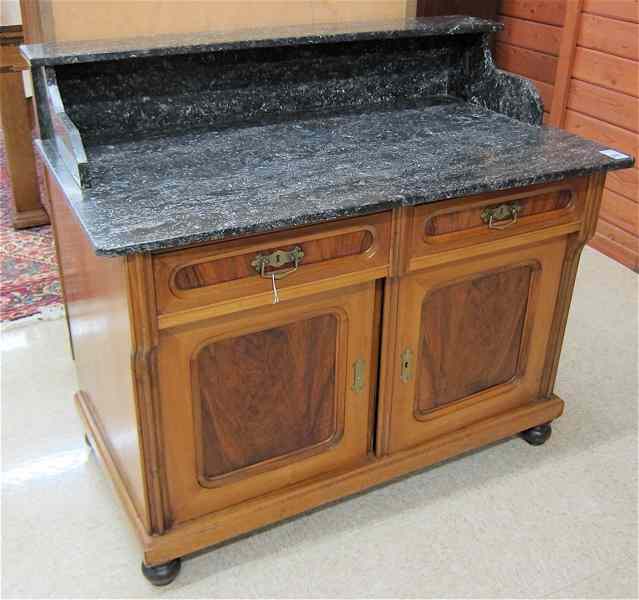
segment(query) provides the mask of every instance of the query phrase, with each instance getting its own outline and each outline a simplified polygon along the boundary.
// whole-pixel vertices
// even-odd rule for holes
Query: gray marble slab
[[[567,177],[632,166],[633,158],[616,160],[600,153],[605,147],[556,129],[527,124],[476,105],[444,98],[432,105],[390,110],[361,110],[338,114],[316,115],[251,126],[211,129],[86,147],[93,169],[93,188],[86,190],[72,189],[69,200],[98,255],[117,255],[174,248],[199,242],[224,239],[379,211],[401,205],[411,205],[552,181]],[[42,146],[52,168],[62,169],[49,142]]]
[[[473,17],[456,15],[436,17],[426,19],[412,18],[366,22],[303,25],[175,35],[163,35],[135,37],[118,40],[100,40],[22,45],[21,50],[32,66],[72,64],[145,57],[202,53],[253,48],[267,48],[371,40],[485,33],[499,31],[503,26],[494,22]]]

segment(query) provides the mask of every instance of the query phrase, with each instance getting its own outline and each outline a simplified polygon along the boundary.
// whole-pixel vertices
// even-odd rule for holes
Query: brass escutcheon
[[[303,250],[298,245],[289,251],[277,250],[270,254],[258,254],[251,264],[260,275],[264,278],[268,278],[281,279],[296,271],[304,256]],[[276,268],[281,267],[290,263],[294,263],[292,267],[273,271],[266,271],[267,268]]]

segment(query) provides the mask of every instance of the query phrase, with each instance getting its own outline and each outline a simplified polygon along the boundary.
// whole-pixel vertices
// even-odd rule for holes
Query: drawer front
[[[585,180],[575,179],[550,185],[536,186],[524,189],[483,195],[420,206],[415,209],[412,231],[411,260],[411,270],[428,266],[430,258],[433,262],[440,262],[448,252],[452,259],[456,250],[472,247],[472,251],[478,254],[493,250],[496,244],[502,244],[506,239],[508,247],[530,242],[535,233],[544,232],[550,237],[554,234],[561,235],[578,230],[583,213],[585,186]]]
[[[205,307],[213,315],[266,305],[305,294],[384,277],[388,274],[390,246],[391,214],[387,212],[343,221],[208,245],[175,252],[159,254],[154,257],[154,272],[158,310],[161,323],[172,324],[176,320],[163,315]]]

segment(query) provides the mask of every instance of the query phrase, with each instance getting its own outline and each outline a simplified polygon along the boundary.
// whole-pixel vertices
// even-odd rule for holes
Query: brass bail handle
[[[280,299],[278,290],[276,284],[276,280],[284,278],[297,270],[305,254],[300,247],[296,246],[291,251],[277,250],[270,254],[258,254],[251,264],[262,278],[270,279],[272,283],[273,304],[279,303]],[[293,262],[293,266],[279,269],[276,268]],[[274,268],[276,270],[266,271],[267,267]]]
[[[503,230],[517,223],[518,218],[521,207],[518,203],[515,202],[506,204],[486,208],[482,211],[481,216],[482,221],[488,224],[489,229],[494,229]]]
[[[251,264],[260,275],[261,277],[274,280],[284,278],[297,270],[304,256],[303,250],[298,245],[289,251],[277,250],[270,254],[258,254]],[[293,262],[293,266],[280,269],[277,268],[288,264]],[[276,270],[266,271],[268,267],[276,269]]]

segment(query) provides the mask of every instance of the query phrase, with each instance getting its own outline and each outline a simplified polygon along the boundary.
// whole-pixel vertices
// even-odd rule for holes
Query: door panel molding
[[[420,325],[428,318],[426,314],[426,305],[438,292],[482,279],[523,269],[528,269],[528,275],[526,297],[522,308],[521,325],[517,327],[519,331],[517,348],[511,376],[496,383],[479,388],[470,393],[448,401],[435,400],[435,405],[427,409],[420,409],[420,379],[424,374],[424,368],[416,368],[416,391],[413,417],[418,420],[429,420],[436,412],[449,407],[454,410],[453,406],[463,403],[471,404],[473,400],[481,400],[482,394],[493,388],[499,387],[504,391],[518,385],[525,372],[531,331],[534,325],[536,310],[536,301],[538,294],[538,283],[542,265],[537,259],[520,263],[504,266],[494,270],[470,274],[464,277],[448,282],[444,282],[429,289],[423,297]],[[415,359],[416,367],[421,361],[424,350],[424,336],[420,336]]]
[[[566,237],[561,237],[537,244],[410,273],[401,279],[398,303],[401,308],[398,329],[398,339],[395,353],[389,358],[395,371],[390,419],[389,451],[395,452],[420,445],[438,437],[468,426],[476,422],[519,407],[538,398],[545,357],[566,248]],[[420,343],[422,306],[426,298],[437,290],[486,275],[512,270],[524,266],[531,267],[530,283],[526,300],[526,308],[515,377],[509,381],[492,386],[420,414],[415,411],[417,388],[417,375],[405,382],[400,379],[401,354],[408,347],[415,356],[415,363],[422,359]],[[553,301],[541,303],[540,298],[547,298]]]
[[[344,396],[345,386],[341,384],[338,376],[339,366],[346,351],[345,345],[348,338],[348,317],[344,310],[330,310],[313,315],[308,315],[305,319],[286,322],[268,328],[208,340],[200,344],[190,360],[192,381],[194,424],[194,437],[197,447],[198,480],[203,487],[216,487],[270,470],[282,467],[291,462],[303,459],[326,450],[339,443],[343,435],[345,418]],[[329,359],[331,370],[331,392],[325,401],[331,404],[330,428],[329,434],[305,446],[286,451],[217,475],[207,474],[207,455],[211,454],[211,445],[220,447],[225,445],[220,438],[236,438],[238,442],[243,442],[239,437],[241,427],[235,427],[236,431],[220,432],[217,441],[206,440],[207,418],[213,419],[212,411],[205,409],[201,384],[201,368],[200,357],[203,351],[210,347],[229,340],[235,340],[294,327],[298,324],[324,318],[331,317],[335,322],[332,344],[334,353]],[[281,397],[282,403],[288,402],[288,412],[292,412],[303,399],[300,396],[298,403],[291,402],[291,398]],[[273,441],[273,445],[285,446],[284,437],[288,431],[281,431],[281,437]],[[232,409],[219,406],[220,412],[227,416]],[[215,423],[207,423],[214,430],[224,429],[223,424],[216,427]],[[242,366],[240,376],[246,381],[246,370]],[[214,368],[224,378],[224,369]],[[288,432],[296,425],[301,423],[289,423]],[[279,415],[282,419],[286,417],[281,408]],[[229,453],[237,452],[239,448],[230,448]],[[222,389],[220,394],[229,393],[229,389]],[[284,364],[280,366],[285,371],[288,365]],[[247,417],[238,413],[234,417]],[[268,390],[265,381],[264,395]],[[330,324],[324,323],[325,328],[329,328]],[[317,373],[316,365],[312,367]],[[318,354],[322,349],[317,347]],[[284,371],[285,379],[289,378]],[[303,419],[301,425],[305,424]]]
[[[372,400],[371,361],[376,290],[375,281],[354,286],[199,322],[161,331],[158,358],[161,398],[161,423],[171,517],[176,524],[255,498],[330,472],[363,464],[369,459]],[[202,455],[198,456],[198,419],[193,385],[192,362],[201,348],[213,342],[266,330],[328,314],[336,315],[339,321],[335,350],[335,393],[336,411],[343,411],[343,433],[320,447],[304,450],[304,456],[292,453],[232,472],[210,485],[211,481],[202,478]],[[359,358],[364,360],[363,387],[357,391],[352,389],[352,366]]]

